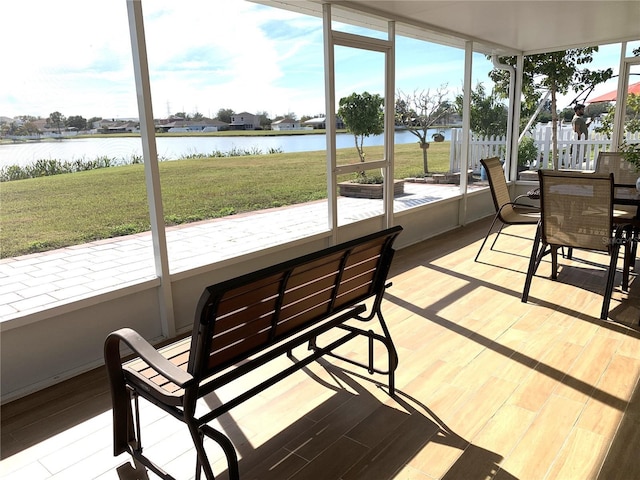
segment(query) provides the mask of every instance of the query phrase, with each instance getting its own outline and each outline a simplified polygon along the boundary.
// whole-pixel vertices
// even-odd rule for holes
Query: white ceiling
[[[327,2],[320,0],[257,0],[258,2],[314,15],[320,15],[322,3],[331,3],[334,19],[341,19],[346,22],[384,29],[388,20],[395,20],[397,33],[462,47],[465,40],[477,41],[476,50],[494,53],[521,52],[529,54],[616,43],[623,41],[640,40],[640,0],[589,0],[585,1],[557,0],[501,0],[497,1],[471,0],[342,0]]]

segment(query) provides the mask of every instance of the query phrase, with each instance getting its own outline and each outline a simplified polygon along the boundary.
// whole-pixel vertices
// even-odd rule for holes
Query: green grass
[[[117,167],[1,183],[0,226],[0,257],[5,258],[150,230],[143,164]],[[326,155],[325,151],[170,161],[159,163],[165,222],[171,225],[311,201],[326,198]],[[413,143],[396,146],[396,178],[414,176],[422,172],[422,151]],[[449,142],[432,143],[429,152],[430,172],[447,172],[449,165]],[[339,164],[352,163],[358,158],[354,148],[337,151]],[[383,147],[370,147],[366,149],[368,160],[382,158]]]

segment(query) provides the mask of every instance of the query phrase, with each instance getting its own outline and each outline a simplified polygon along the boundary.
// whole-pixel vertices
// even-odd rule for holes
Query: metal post
[[[175,326],[168,257],[159,172],[152,105],[145,36],[141,0],[127,0],[127,6],[131,39],[134,71],[136,87],[144,163],[146,186],[150,215],[154,259],[156,274],[160,279],[161,284],[159,291],[161,329],[164,336],[168,338],[175,336],[176,331]]]
[[[336,164],[336,122],[335,83],[334,46],[332,37],[331,18],[331,5],[326,3],[322,5],[323,17],[324,66],[326,125],[326,140],[327,152],[326,156],[327,168],[328,221],[328,227],[332,233],[333,243],[337,243],[337,185]]]
[[[468,40],[465,44],[465,63],[463,89],[464,89],[463,106],[463,114],[462,137],[460,167],[460,192],[463,196],[461,200],[458,218],[458,222],[461,226],[466,224],[467,208],[467,176],[469,151],[470,129],[471,103],[472,76],[473,52],[473,42]]]

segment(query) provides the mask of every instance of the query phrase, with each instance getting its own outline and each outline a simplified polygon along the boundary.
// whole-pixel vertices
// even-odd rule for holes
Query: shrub
[[[370,175],[356,174],[352,180],[351,179],[352,183],[365,184],[383,184],[383,177],[380,175]]]
[[[536,146],[532,137],[524,137],[520,143],[518,147],[518,166],[530,166],[534,164],[538,156],[538,151]]]

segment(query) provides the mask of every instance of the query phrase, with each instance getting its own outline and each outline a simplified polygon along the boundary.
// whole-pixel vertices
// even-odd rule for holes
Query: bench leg
[[[223,450],[227,459],[229,480],[240,480],[238,461],[236,452],[234,447],[230,440],[222,433],[207,425],[203,425],[201,429],[203,433],[213,440],[218,443]]]
[[[372,309],[372,315],[377,316],[384,335],[383,334],[384,339],[380,340],[385,344],[388,352],[389,373],[389,394],[394,397],[395,393],[395,371],[398,365],[398,355],[389,330],[382,314],[382,303],[385,289],[391,286],[391,283],[387,283],[380,295],[376,296]],[[370,348],[372,356],[373,344]]]
[[[397,351],[385,321],[382,315],[380,308],[378,306],[378,316],[382,330],[383,330],[385,340],[384,342],[388,352],[389,372],[389,394],[394,397],[395,394],[395,370],[397,369],[398,359]]]
[[[204,438],[203,431],[200,430],[197,425],[187,420],[186,422],[192,437],[193,442],[196,449],[197,456],[196,463],[196,480],[201,479],[201,471],[204,471],[207,480],[215,480],[215,477],[204,448]]]

